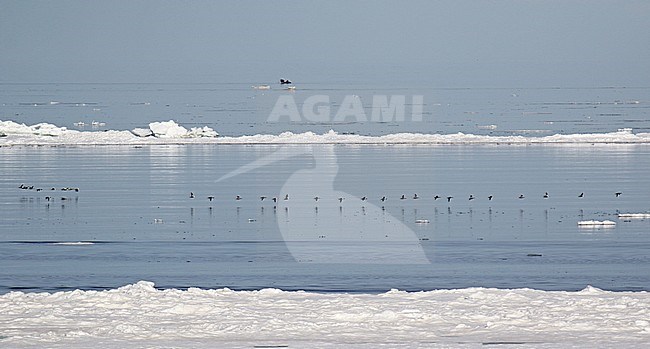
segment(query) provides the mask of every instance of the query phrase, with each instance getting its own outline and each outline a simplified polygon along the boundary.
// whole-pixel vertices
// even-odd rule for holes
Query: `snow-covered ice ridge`
[[[631,129],[621,129],[616,132],[587,134],[561,134],[539,137],[513,136],[493,136],[458,133],[454,134],[434,134],[402,133],[379,136],[368,136],[341,134],[332,131],[322,134],[316,134],[312,132],[299,133],[285,132],[278,135],[263,134],[233,137],[219,137],[215,131],[208,127],[186,129],[172,120],[165,122],[154,122],[149,124],[149,128],[139,128],[129,131],[110,130],[106,131],[78,131],[43,123],[30,126],[9,121],[0,121],[0,146],[19,145],[131,145],[154,144],[529,144],[533,143],[550,144],[587,144],[596,143],[611,144],[650,143],[650,133],[633,133]]]
[[[29,347],[66,348],[99,347],[105,348],[138,347],[269,347],[273,346],[334,348],[347,347],[374,348],[382,344],[388,347],[476,347],[489,343],[520,344],[516,347],[550,348],[619,346],[624,347],[641,347],[650,341],[650,295],[646,292],[611,292],[589,287],[577,292],[475,288],[418,292],[391,291],[383,294],[331,294],[300,292],[289,292],[273,289],[254,291],[210,290],[191,288],[185,291],[175,289],[157,290],[151,282],[141,281],[135,284],[105,291],[79,291],[48,293],[11,292],[0,296],[0,332],[0,346],[16,348]]]

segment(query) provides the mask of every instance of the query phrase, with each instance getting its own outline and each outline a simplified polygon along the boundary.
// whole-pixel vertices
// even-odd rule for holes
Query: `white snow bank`
[[[0,323],[8,325],[0,327],[0,346],[16,348],[25,347],[69,348],[96,347],[99,343],[102,348],[141,347],[248,347],[279,346],[332,348],[349,347],[373,348],[383,344],[392,347],[477,347],[487,343],[521,343],[517,347],[551,348],[616,346],[621,347],[640,347],[650,339],[650,295],[646,292],[609,292],[590,287],[578,292],[552,292],[527,289],[494,289],[476,288],[409,293],[394,290],[383,294],[323,294],[266,289],[258,291],[207,290],[191,288],[186,291],[172,289],[161,291],[155,289],[153,282],[142,282],[107,291],[80,291],[49,293],[33,293],[13,292],[0,296]]]
[[[650,213],[620,213],[622,214],[618,214],[618,218],[621,219],[643,219],[650,218]]]
[[[248,136],[228,137],[216,137],[217,133],[209,127],[187,129],[172,120],[165,122],[152,122],[148,130],[141,128],[130,131],[77,131],[46,124],[40,124],[32,126],[19,125],[10,121],[0,122],[0,131],[8,136],[0,138],[0,146],[18,145],[100,145],[173,144],[338,144],[592,144],[596,143],[607,144],[650,144],[650,133],[632,133],[629,128],[609,133],[556,135],[540,137],[514,136],[489,136],[459,133],[453,134],[433,134],[403,133],[380,136],[367,136],[340,134],[332,131],[322,134],[316,134],[312,132],[299,133],[285,132],[278,135],[261,134]],[[58,137],[43,137],[43,135],[56,136]]]
[[[586,220],[584,221],[579,221],[578,224],[580,226],[615,226],[616,222],[608,220],[601,221],[593,220]]]

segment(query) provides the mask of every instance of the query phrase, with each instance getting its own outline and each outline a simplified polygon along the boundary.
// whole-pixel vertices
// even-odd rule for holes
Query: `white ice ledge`
[[[21,145],[123,145],[164,144],[596,144],[650,144],[650,133],[633,133],[631,129],[622,129],[616,132],[606,133],[555,135],[540,137],[512,136],[490,136],[459,133],[453,134],[434,134],[402,133],[377,136],[343,135],[332,131],[322,134],[316,134],[312,132],[299,133],[285,132],[278,135],[260,134],[256,135],[232,137],[219,137],[215,131],[208,127],[202,127],[187,129],[171,120],[166,122],[153,122],[146,128],[137,128],[131,131],[78,131],[43,123],[31,126],[16,123],[12,121],[0,121],[0,142],[0,146]]]

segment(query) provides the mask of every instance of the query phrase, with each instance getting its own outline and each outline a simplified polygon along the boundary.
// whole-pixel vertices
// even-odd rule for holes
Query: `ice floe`
[[[24,124],[20,124],[12,121],[4,121],[0,120],[0,133],[3,133],[8,136],[11,135],[24,135],[47,136],[59,136],[68,131],[66,127],[58,127],[54,125],[46,123],[39,123],[34,125],[28,126]]]
[[[208,137],[216,137],[219,135],[214,130],[206,126],[204,127],[195,127],[188,130],[185,127],[178,125],[174,120],[163,122],[153,122],[149,124],[149,128],[155,137],[162,138],[185,138]]]
[[[15,348],[28,347],[73,348],[99,347],[106,348],[139,347],[183,347],[206,348],[220,347],[363,348],[389,347],[410,348],[478,347],[498,343],[514,344],[518,347],[552,348],[579,347],[641,347],[647,344],[650,333],[650,295],[646,292],[610,292],[591,287],[575,292],[480,288],[410,292],[394,290],[379,294],[364,294],[289,292],[273,289],[254,291],[235,291],[228,289],[157,290],[152,282],[141,281],[135,284],[104,291],[80,291],[45,293],[11,292],[0,296],[0,323],[8,325],[0,327],[0,346]]]
[[[94,243],[92,242],[82,241],[78,241],[76,242],[56,242],[52,244],[54,245],[58,245],[73,246],[77,246],[94,245]]]
[[[207,137],[209,138],[218,137],[218,133],[211,128],[207,126],[203,126],[205,127],[193,127],[184,135],[182,137],[192,138],[199,137]]]

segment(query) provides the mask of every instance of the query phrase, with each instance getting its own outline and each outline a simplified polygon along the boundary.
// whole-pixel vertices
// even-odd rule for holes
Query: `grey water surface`
[[[295,156],[295,146],[233,145],[3,147],[0,155],[0,293],[15,290],[40,291],[111,288],[141,280],[152,280],[160,287],[229,287],[235,289],[274,287],[289,290],[376,292],[392,289],[421,290],[478,286],[507,288],[522,287],[552,290],[577,290],[589,285],[611,290],[650,290],[650,219],[621,220],[616,213],[650,212],[650,148],[646,145],[561,145],[404,146],[315,145]],[[383,253],[390,244],[382,240],[384,232],[369,231],[359,235],[365,228],[377,226],[370,220],[399,221],[412,231],[428,262],[424,264],[404,264]],[[328,193],[328,183],[292,180],[294,173],[312,173],[316,166],[338,170]],[[221,181],[220,177],[258,159],[287,153],[284,159]],[[371,263],[351,263],[326,257],[351,246],[371,259]],[[616,227],[577,227],[578,220],[613,220]],[[296,258],[296,248],[318,254],[317,262]],[[288,228],[299,235],[287,235]],[[35,189],[19,189],[22,184]]]
[[[187,128],[209,126],[224,136],[235,136],[257,134],[278,134],[285,131],[323,133],[333,130],[337,132],[373,136],[405,132],[428,133],[450,133],[463,132],[469,134],[543,136],[557,134],[616,132],[620,128],[631,128],[636,132],[649,132],[650,87],[603,86],[589,87],[470,87],[442,87],[417,81],[388,82],[376,78],[365,82],[352,82],[348,80],[334,82],[324,79],[309,81],[295,81],[296,91],[287,91],[275,81],[258,81],[219,83],[95,83],[0,83],[0,120],[10,120],[30,125],[45,122],[72,129],[101,131],[110,129],[127,130],[147,126],[150,122],[174,120]],[[405,104],[403,120],[390,116],[382,121],[372,121],[374,96],[385,96],[391,101],[396,96],[403,96]],[[320,121],[310,120],[303,111],[303,101],[313,96],[324,96],[330,102],[318,104],[330,107],[329,117]],[[270,119],[271,112],[282,95],[293,98],[300,113],[299,119],[287,117]],[[358,96],[362,104],[364,116],[334,118],[346,96]],[[422,96],[422,119],[413,116],[413,96]],[[252,85],[269,84],[272,90],[254,90]]]

